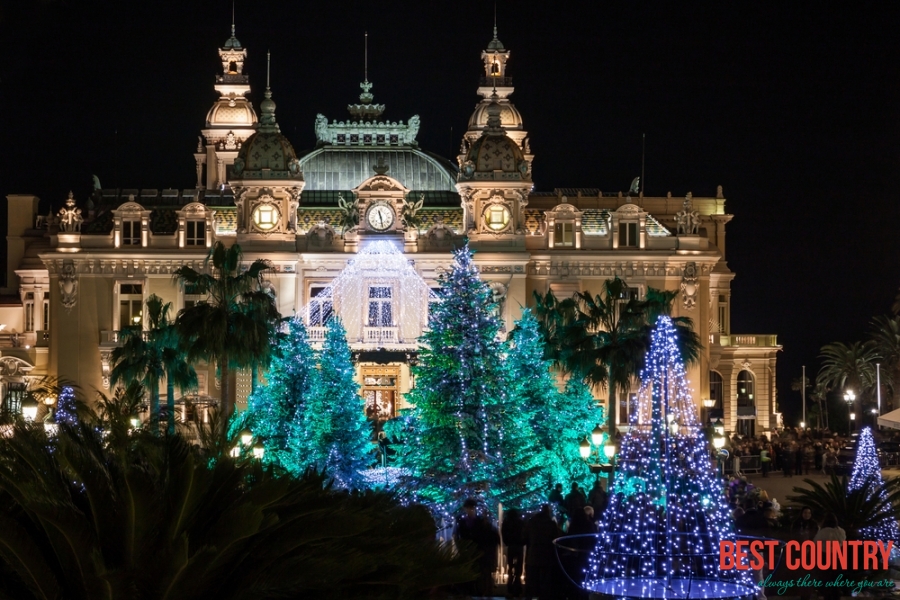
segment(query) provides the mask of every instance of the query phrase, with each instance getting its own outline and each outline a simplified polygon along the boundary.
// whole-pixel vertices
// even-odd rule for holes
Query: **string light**
[[[850,479],[848,483],[848,491],[859,490],[869,485],[869,491],[873,493],[877,490],[881,500],[889,507],[888,492],[885,488],[871,427],[865,427],[860,432],[857,443],[856,456]],[[860,528],[859,534],[862,539],[884,541],[893,540],[896,544],[900,544],[900,531],[895,517],[887,510],[877,524],[866,527]]]
[[[733,525],[719,481],[710,463],[710,450],[699,425],[671,319],[663,316],[657,322],[643,371],[637,409],[632,413],[629,431],[622,441],[608,507],[601,522],[597,545],[591,555],[585,575],[585,588],[612,597],[653,598],[719,598],[752,596],[757,592],[747,571],[719,571],[719,542],[734,539]]]

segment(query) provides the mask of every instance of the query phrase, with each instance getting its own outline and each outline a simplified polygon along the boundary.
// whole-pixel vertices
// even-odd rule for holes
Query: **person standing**
[[[557,563],[553,541],[563,535],[554,518],[550,504],[544,504],[539,512],[530,518],[525,529],[526,551],[526,596],[531,597],[537,597],[544,600],[552,598],[554,594],[554,573]]]
[[[594,482],[593,486],[590,491],[588,497],[588,504],[593,508],[595,519],[595,521],[599,520],[602,516],[608,504],[608,493],[604,490],[601,482],[598,477]]]
[[[584,494],[579,488],[577,482],[572,482],[570,491],[565,498],[565,508],[568,515],[569,519],[575,518],[578,514],[583,512],[583,509],[587,501]]]
[[[767,445],[760,450],[760,461],[763,478],[767,478],[771,463],[770,451],[770,447]]]
[[[524,517],[518,509],[510,509],[505,512],[501,529],[502,539],[507,548],[507,594],[514,597],[522,596],[523,588],[521,578],[523,573],[524,547],[526,542]]]
[[[454,534],[454,540],[460,545],[469,542],[480,552],[480,556],[476,564],[480,575],[474,586],[474,592],[478,595],[491,595],[493,587],[493,574],[496,569],[497,549],[500,542],[499,533],[487,517],[477,513],[477,501],[473,498],[468,498],[463,505],[463,513],[458,517]]]

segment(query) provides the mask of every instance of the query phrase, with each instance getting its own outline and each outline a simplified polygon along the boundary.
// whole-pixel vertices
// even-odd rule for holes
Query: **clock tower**
[[[360,221],[358,233],[362,237],[395,238],[401,241],[406,228],[403,219],[403,210],[409,191],[405,186],[395,179],[387,175],[388,167],[380,160],[373,168],[376,174],[363,182],[352,191],[359,208]]]

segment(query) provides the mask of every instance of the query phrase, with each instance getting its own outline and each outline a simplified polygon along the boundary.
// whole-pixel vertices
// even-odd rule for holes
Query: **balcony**
[[[399,328],[395,326],[390,327],[363,327],[363,343],[381,346],[385,344],[395,344],[399,343]]]
[[[512,81],[512,77],[505,77],[493,76],[489,77],[483,76],[480,79],[480,86],[483,87],[510,87],[513,85]]]
[[[741,418],[742,417],[756,417],[756,406],[737,406],[737,417]]]
[[[750,334],[730,335],[714,333],[710,334],[709,341],[711,345],[717,345],[733,347],[757,347],[761,348],[768,347],[777,347],[777,335],[773,334]]]

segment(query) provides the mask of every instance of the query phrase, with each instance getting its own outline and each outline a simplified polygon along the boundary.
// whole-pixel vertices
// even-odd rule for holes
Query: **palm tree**
[[[0,598],[32,599],[64,598],[109,600],[140,598],[167,600],[266,598],[422,598],[434,587],[473,580],[472,556],[456,554],[436,541],[434,519],[421,506],[402,506],[389,494],[336,492],[327,487],[322,476],[312,472],[300,478],[283,475],[251,459],[205,454],[178,435],[159,438],[139,429],[131,433],[121,424],[131,408],[124,392],[106,403],[115,431],[101,435],[96,424],[61,425],[55,439],[49,440],[42,427],[18,425],[13,436],[0,444]]]
[[[883,366],[882,373],[882,384],[890,391],[891,409],[896,405],[894,401],[900,393],[900,316],[891,317],[887,316],[881,316],[873,319],[870,334],[870,339]]]
[[[831,389],[857,391],[857,401],[861,402],[863,394],[870,390],[875,382],[875,369],[874,364],[878,358],[874,346],[869,342],[854,342],[849,345],[839,342],[824,345],[821,349],[819,358],[823,361],[817,377],[817,382]]]
[[[609,423],[617,424],[617,399],[620,392],[631,390],[633,380],[640,375],[650,343],[651,333],[658,317],[670,313],[676,293],[650,289],[645,300],[641,301],[629,295],[626,283],[618,277],[604,282],[602,293],[594,296],[586,292],[576,293],[570,301],[557,302],[549,292],[544,298],[538,297],[537,313],[545,328],[545,340],[555,361],[567,373],[580,377],[594,386],[605,386],[609,392]],[[674,320],[683,359],[687,362],[694,362],[699,358],[702,345],[690,318],[679,317]]]
[[[267,365],[270,354],[270,338],[280,317],[273,296],[263,289],[263,275],[272,268],[268,261],[256,259],[246,270],[242,270],[242,252],[239,245],[226,246],[217,241],[209,252],[204,264],[207,271],[202,273],[186,266],[177,269],[173,276],[180,286],[192,286],[197,294],[209,296],[206,301],[201,301],[179,313],[175,323],[190,363],[202,359],[216,363],[221,381],[221,411],[222,423],[227,423],[234,410],[230,380],[231,369],[249,367],[256,368]]]
[[[159,410],[160,382],[165,377],[167,385],[167,432],[174,435],[175,421],[174,390],[177,385],[182,390],[197,386],[197,376],[192,366],[186,362],[184,352],[179,346],[177,332],[168,315],[172,305],[154,294],[149,296],[146,303],[149,328],[145,333],[138,327],[127,327],[120,332],[122,344],[114,350],[111,356],[112,369],[110,379],[112,384],[122,383],[129,384],[134,381],[140,382],[148,388],[150,396],[150,430],[156,434],[159,430]]]

